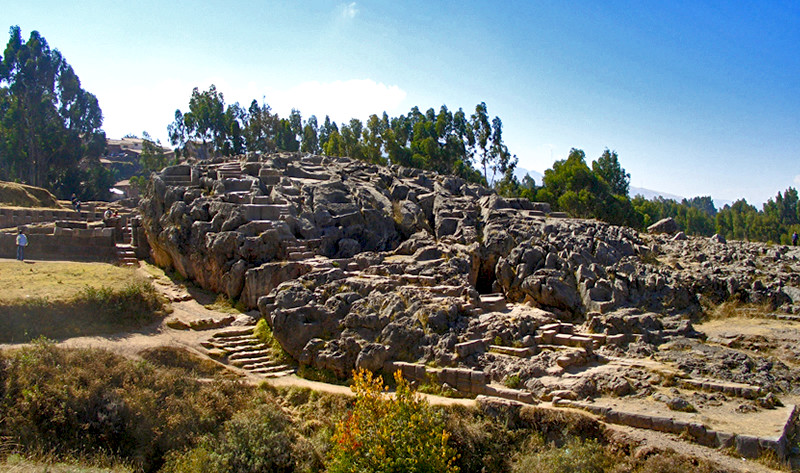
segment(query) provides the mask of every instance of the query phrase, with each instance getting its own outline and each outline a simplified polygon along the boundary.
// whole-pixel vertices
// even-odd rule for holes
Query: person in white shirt
[[[20,261],[24,261],[24,248],[28,245],[28,241],[26,236],[21,227],[18,234],[16,238],[17,252],[17,259]]]

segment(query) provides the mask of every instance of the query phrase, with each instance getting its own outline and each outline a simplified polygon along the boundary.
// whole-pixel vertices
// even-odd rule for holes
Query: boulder
[[[667,217],[647,227],[647,231],[650,233],[660,233],[673,234],[679,231],[678,225],[672,217]]]

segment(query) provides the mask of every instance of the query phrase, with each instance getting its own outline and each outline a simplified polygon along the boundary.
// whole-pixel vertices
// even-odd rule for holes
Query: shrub
[[[265,319],[261,317],[257,323],[253,333],[256,338],[262,343],[266,345],[271,346],[274,340],[273,336],[272,331]]]
[[[253,409],[237,413],[224,425],[222,433],[216,443],[211,457],[218,466],[217,471],[226,471],[246,473],[268,471],[277,473],[294,471],[293,445],[294,436],[290,428],[289,420],[275,404],[263,404]]]
[[[337,425],[333,439],[332,456],[328,468],[329,473],[350,472],[457,472],[455,449],[448,445],[449,433],[443,428],[444,420],[440,412],[430,407],[426,400],[415,394],[399,372],[395,373],[396,391],[393,396],[386,396],[382,377],[373,377],[372,373],[364,369],[354,373],[352,389],[357,397],[353,411]]]
[[[508,376],[504,379],[504,383],[506,387],[513,389],[518,389],[521,385],[521,381],[519,376],[515,374],[513,375]]]
[[[214,432],[253,396],[254,390],[247,386],[219,380],[212,383],[199,383],[182,369],[158,368],[147,362],[135,362],[102,350],[60,348],[42,339],[30,347],[0,354],[0,409],[5,421],[0,432],[29,452],[49,452],[56,456],[115,455],[125,462],[147,471],[153,471],[161,465],[165,453],[171,450],[182,450],[195,444],[199,437]]]
[[[516,449],[522,438],[528,438],[533,434],[527,429],[510,429],[502,422],[485,415],[475,408],[454,405],[447,408],[448,416],[446,426],[447,431],[451,433],[450,443],[460,454],[456,463],[462,473],[504,473],[510,471],[510,453]]]

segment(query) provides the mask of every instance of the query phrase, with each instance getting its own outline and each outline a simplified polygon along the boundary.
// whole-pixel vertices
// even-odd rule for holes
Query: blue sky
[[[684,196],[706,195],[731,200],[742,197],[758,205],[789,186],[800,186],[800,2],[487,2],[455,1],[355,2],[319,1],[109,2],[40,0],[36,2],[3,2],[0,25],[20,25],[26,38],[36,28],[73,66],[86,89],[98,96],[105,117],[104,128],[110,138],[146,130],[164,141],[176,108],[186,109],[192,88],[216,84],[228,103],[264,100],[284,117],[295,106],[305,117],[329,115],[338,122],[385,111],[392,115],[407,113],[412,106],[472,110],[484,100],[491,115],[503,119],[506,145],[519,157],[521,167],[543,172],[575,146],[595,160],[606,147],[618,151],[621,163],[632,176],[632,185]]]

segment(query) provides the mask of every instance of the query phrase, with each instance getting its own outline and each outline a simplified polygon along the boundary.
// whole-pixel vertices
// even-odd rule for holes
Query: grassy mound
[[[56,339],[81,336],[113,333],[142,327],[163,316],[163,303],[150,282],[137,276],[133,271],[101,263],[80,263],[40,262],[25,265],[15,261],[0,262],[0,343],[26,342],[41,336]]]
[[[17,183],[0,181],[0,206],[27,207],[61,208],[55,196],[45,189]]]

